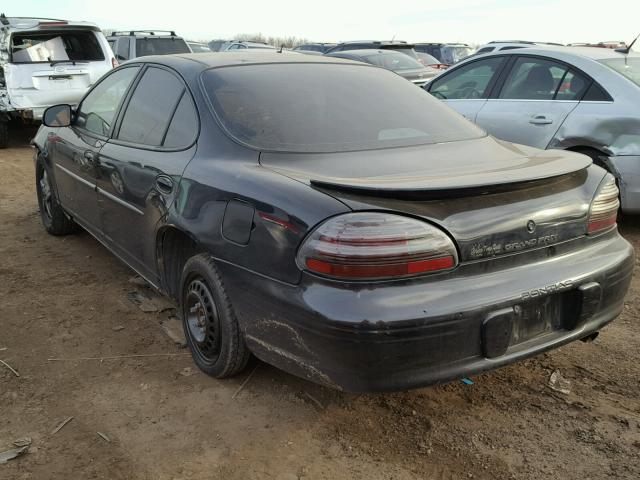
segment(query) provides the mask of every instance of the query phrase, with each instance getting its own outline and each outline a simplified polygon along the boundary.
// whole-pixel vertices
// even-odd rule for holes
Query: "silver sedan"
[[[640,213],[640,54],[632,52],[627,54],[604,48],[544,47],[482,55],[462,62],[437,77],[423,88],[500,139],[545,149],[557,148],[577,151],[588,155],[598,164],[604,167],[616,176],[621,192],[622,210],[627,213]]]

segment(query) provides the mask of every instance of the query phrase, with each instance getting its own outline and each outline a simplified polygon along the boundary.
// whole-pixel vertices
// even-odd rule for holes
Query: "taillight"
[[[426,65],[428,66],[437,69],[441,70],[445,70],[448,69],[449,65],[447,64],[432,64],[430,65]]]
[[[115,68],[119,66],[119,63],[115,57],[112,57],[111,61],[112,65],[112,68]]]
[[[376,279],[404,277],[452,269],[457,265],[457,253],[454,244],[444,232],[429,224],[415,219],[399,215],[376,212],[360,212],[341,215],[328,220],[310,234],[303,243],[298,253],[297,261],[300,268],[325,276],[342,279]]]
[[[614,177],[609,175],[601,185],[592,203],[591,208],[588,225],[588,233],[591,234],[600,232],[608,229],[616,225],[619,206],[620,206],[619,197],[619,191]]]

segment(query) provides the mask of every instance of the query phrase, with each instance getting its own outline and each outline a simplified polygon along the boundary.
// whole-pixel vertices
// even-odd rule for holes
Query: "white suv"
[[[20,118],[24,120],[41,120],[44,110],[49,106],[63,103],[76,104],[94,83],[117,64],[107,41],[99,28],[92,23],[49,19],[9,17],[0,14],[0,148],[6,147],[8,139],[8,121],[13,118]]]

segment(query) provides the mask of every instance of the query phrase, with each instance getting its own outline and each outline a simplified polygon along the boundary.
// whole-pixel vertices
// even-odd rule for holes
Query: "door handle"
[[[173,190],[173,185],[174,187],[173,180],[169,177],[164,175],[156,177],[156,186],[158,190],[162,193],[167,194],[171,193]]]
[[[530,124],[539,125],[544,125],[553,124],[553,119],[549,118],[544,115],[533,115],[529,121]]]

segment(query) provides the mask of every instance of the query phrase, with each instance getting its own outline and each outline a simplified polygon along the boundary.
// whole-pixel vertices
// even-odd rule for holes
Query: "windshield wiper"
[[[74,60],[50,60],[49,58],[50,62],[50,66],[52,67],[57,64],[68,63],[69,63],[75,66],[78,63],[90,63],[88,62],[78,62]]]

